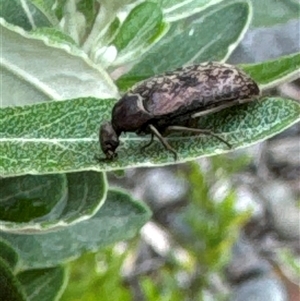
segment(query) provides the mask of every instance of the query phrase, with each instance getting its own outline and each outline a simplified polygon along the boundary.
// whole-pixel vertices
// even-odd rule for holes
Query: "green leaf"
[[[5,241],[1,239],[0,240],[0,258],[1,258],[9,265],[10,269],[15,270],[16,267],[19,259],[18,255],[12,247]]]
[[[102,0],[97,2],[102,2],[100,3],[108,8],[106,9],[117,11],[123,7],[129,4],[134,4],[132,3],[137,2],[140,0]]]
[[[8,107],[0,110],[0,151],[3,155],[0,161],[0,171],[3,176],[13,176],[23,174],[53,173],[89,169],[97,168],[97,162],[94,158],[95,154],[99,154],[99,145],[97,141],[98,131],[100,123],[105,119],[110,118],[110,112],[114,102],[111,100],[99,100],[92,98],[86,98],[69,101],[51,102],[43,103],[21,107]],[[28,158],[34,158],[34,160],[28,160]]]
[[[27,176],[13,177],[0,179],[0,219],[3,221],[9,221],[19,223],[25,223],[31,221],[48,214],[53,208],[65,195],[66,178],[62,175],[31,176]],[[2,226],[6,226],[4,222]]]
[[[47,16],[44,11],[40,9],[41,7],[35,5],[34,1],[42,3],[42,1],[33,0],[33,1],[9,0],[10,1],[4,0],[0,0],[0,17],[4,18],[8,22],[15,25],[19,26],[26,30],[30,30],[39,27],[45,27],[52,26],[51,21],[52,21],[54,25],[57,21],[54,15],[49,11]]]
[[[92,26],[96,16],[96,12],[97,12],[95,8],[96,6],[96,0],[82,0],[77,3],[77,9],[85,16],[87,23],[87,29],[90,29]]]
[[[113,65],[117,65],[124,61],[124,56],[126,61],[133,60],[135,56],[135,53],[141,51],[141,49],[146,47],[150,45],[151,40],[159,33],[162,26],[163,17],[161,9],[155,3],[146,1],[147,2],[142,3],[134,8],[127,17],[118,32],[112,44],[115,45],[118,51],[118,56]]]
[[[19,282],[14,276],[12,271],[6,262],[1,258],[0,259],[0,300],[7,301],[25,301],[29,300],[27,299]]]
[[[47,39],[49,43],[54,44],[58,44],[58,45],[62,44],[66,46],[67,45],[70,47],[76,47],[76,43],[75,42],[70,36],[59,30],[55,28],[42,27],[44,28],[39,28],[35,30],[31,31],[31,36],[39,38],[43,40]]]
[[[103,204],[106,198],[107,188],[105,174],[91,171],[86,172],[70,173],[66,175],[61,174],[37,176],[30,175],[6,178],[2,178],[0,184],[1,189],[0,194],[0,215],[2,231],[23,233],[37,232],[41,231],[59,229],[69,225],[89,218],[95,214]]]
[[[122,134],[120,138],[121,143],[118,149],[118,158],[111,162],[104,161],[96,162],[95,155],[101,154],[98,139],[98,131],[100,124],[111,118],[110,113],[115,102],[111,100],[101,100],[89,98],[67,101],[43,103],[29,106],[4,108],[0,112],[0,131],[0,153],[4,154],[0,162],[0,171],[3,176],[12,176],[27,173],[47,173],[68,172],[78,170],[113,170],[126,168],[134,166],[145,166],[162,165],[175,163],[172,154],[165,150],[158,141],[142,152],[140,148],[148,142],[150,138],[131,134]],[[239,106],[200,118],[197,128],[206,128],[218,133],[232,145],[234,149],[251,145],[279,133],[299,120],[299,104],[292,100],[277,98],[266,98],[262,100]],[[179,133],[168,138],[169,143],[179,153],[179,161],[186,161],[201,157],[223,153],[229,151],[228,146],[214,138],[206,136],[187,136]],[[28,158],[36,158],[29,162]]]
[[[118,97],[118,92],[116,87],[106,72],[98,66],[95,66],[87,57],[85,53],[69,43],[59,42],[61,39],[61,35],[49,39],[48,35],[43,37],[36,34],[30,34],[17,27],[7,24],[4,20],[0,19],[0,28],[1,32],[0,47],[2,51],[2,57],[0,62],[1,88],[1,94],[0,98],[2,106],[8,106],[40,102],[51,99],[61,100],[66,98],[83,96],[108,97]],[[20,45],[22,45],[22,52],[20,55]]]
[[[29,270],[20,273],[16,276],[22,285],[30,301],[50,301],[59,300],[67,284],[67,280],[65,268],[58,266],[57,267],[45,269]]]
[[[240,66],[259,84],[262,89],[267,89],[278,85],[284,82],[290,81],[299,77],[300,61],[300,52],[281,57],[273,60],[267,61],[261,63],[245,65]]]
[[[173,22],[187,17],[199,12],[209,7],[210,6],[214,5],[223,1],[224,0],[152,0],[160,4],[163,9],[164,16],[165,20],[169,22]]]
[[[253,10],[254,12],[252,26],[255,27],[265,27],[269,26],[270,27],[278,24],[285,23],[293,19],[299,19],[299,1],[287,0],[278,0],[280,1],[268,0],[261,1],[255,0],[250,0],[253,4]]]
[[[220,61],[226,59],[234,49],[240,41],[249,25],[251,15],[249,6],[247,2],[238,2],[226,6],[209,8],[198,15],[194,15],[190,19],[182,20],[172,23],[169,32],[156,44],[151,49],[128,73],[120,77],[117,81],[118,87],[122,90],[126,90],[137,82],[158,74],[175,69],[184,65],[212,60]]]
[[[47,233],[27,235],[15,234],[0,232],[0,237],[8,241],[13,246],[20,257],[20,263],[21,269],[50,267],[78,257],[83,253],[87,251],[94,251],[119,241],[128,239],[134,236],[137,232],[149,219],[151,215],[147,207],[135,201],[128,195],[120,191],[112,190],[108,192],[107,200],[101,209],[90,219],[65,228],[59,231]]]
[[[132,49],[138,46],[143,42],[147,42],[156,32],[159,25],[162,20],[162,13],[158,5],[154,3],[147,1],[139,5],[134,8],[127,17],[119,30],[112,44],[114,44],[119,52],[127,48]]]
[[[53,26],[58,25],[58,19],[57,19],[53,10],[54,5],[55,7],[56,0],[31,0],[26,2],[31,2],[37,9],[41,11],[42,14],[50,21]]]
[[[112,23],[111,22],[106,32],[105,33],[101,38],[101,43],[102,45],[106,45],[110,44],[116,35],[121,25],[121,23],[119,19],[117,18],[116,17]]]
[[[99,145],[97,142],[97,134],[100,123],[104,119],[108,119],[113,102],[108,100],[99,100],[91,98],[68,101],[54,102],[43,103],[21,107],[9,107],[5,108],[0,111],[1,132],[0,137],[0,149],[2,154],[0,171],[3,176],[13,176],[28,173],[34,174],[41,173],[51,173],[89,169],[97,167],[97,163],[93,156],[99,153]],[[34,158],[34,160],[28,160],[28,158]]]

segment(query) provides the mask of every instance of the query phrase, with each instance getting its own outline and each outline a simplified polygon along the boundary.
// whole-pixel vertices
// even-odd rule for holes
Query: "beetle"
[[[231,106],[250,101],[259,95],[260,91],[256,82],[242,70],[235,66],[223,63],[215,62],[208,62],[200,64],[182,67],[170,72],[147,79],[133,86],[114,106],[112,110],[111,120],[102,124],[99,131],[99,140],[102,151],[106,156],[106,160],[113,160],[117,155],[116,150],[119,145],[119,137],[122,132],[135,132],[139,135],[143,134],[151,134],[151,138],[150,143],[144,146],[144,148],[150,145],[153,141],[153,137],[156,136],[164,146],[168,150],[173,153],[175,160],[177,159],[177,153],[169,144],[164,137],[168,133],[174,131],[184,131],[201,134],[210,135],[218,139],[230,147],[229,143],[210,130],[190,127],[189,122],[204,115],[211,114]]]

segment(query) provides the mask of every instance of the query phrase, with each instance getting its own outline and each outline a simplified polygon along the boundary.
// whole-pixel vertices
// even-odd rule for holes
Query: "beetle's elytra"
[[[100,146],[109,161],[117,156],[115,151],[119,144],[119,137],[122,132],[135,132],[138,134],[152,134],[151,143],[155,135],[166,148],[174,154],[176,160],[177,156],[175,150],[171,147],[163,136],[168,131],[188,131],[196,133],[212,135],[228,145],[228,143],[211,131],[195,128],[186,127],[187,122],[191,119],[215,112],[234,105],[250,101],[260,94],[258,84],[245,73],[235,66],[214,62],[206,63],[180,68],[168,73],[150,78],[136,85],[130,90],[113,106],[111,122],[107,122],[101,125],[99,134]]]

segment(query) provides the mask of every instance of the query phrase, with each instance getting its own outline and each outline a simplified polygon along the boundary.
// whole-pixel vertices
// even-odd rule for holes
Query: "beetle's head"
[[[114,150],[118,147],[119,143],[119,136],[115,131],[111,123],[112,122],[107,122],[103,124],[102,124],[100,128],[99,135],[99,139],[101,148],[105,155],[107,160],[111,160],[115,158],[117,155]]]

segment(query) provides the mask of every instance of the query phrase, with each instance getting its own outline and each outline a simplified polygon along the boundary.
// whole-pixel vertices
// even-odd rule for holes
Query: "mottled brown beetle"
[[[189,120],[205,115],[217,112],[231,106],[250,101],[260,94],[258,84],[245,73],[235,66],[214,62],[205,63],[181,68],[174,71],[150,78],[136,85],[130,90],[113,106],[111,122],[107,122],[101,125],[99,133],[99,138],[102,151],[106,154],[106,159],[111,160],[117,156],[115,151],[119,144],[119,137],[122,132],[135,132],[138,134],[152,134],[150,143],[143,147],[149,146],[153,140],[153,135],[159,139],[166,149],[172,152],[176,161],[178,153],[171,147],[163,136],[168,132],[175,131],[185,131],[213,136],[221,141],[231,147],[226,141],[209,130],[194,128],[186,126]]]

